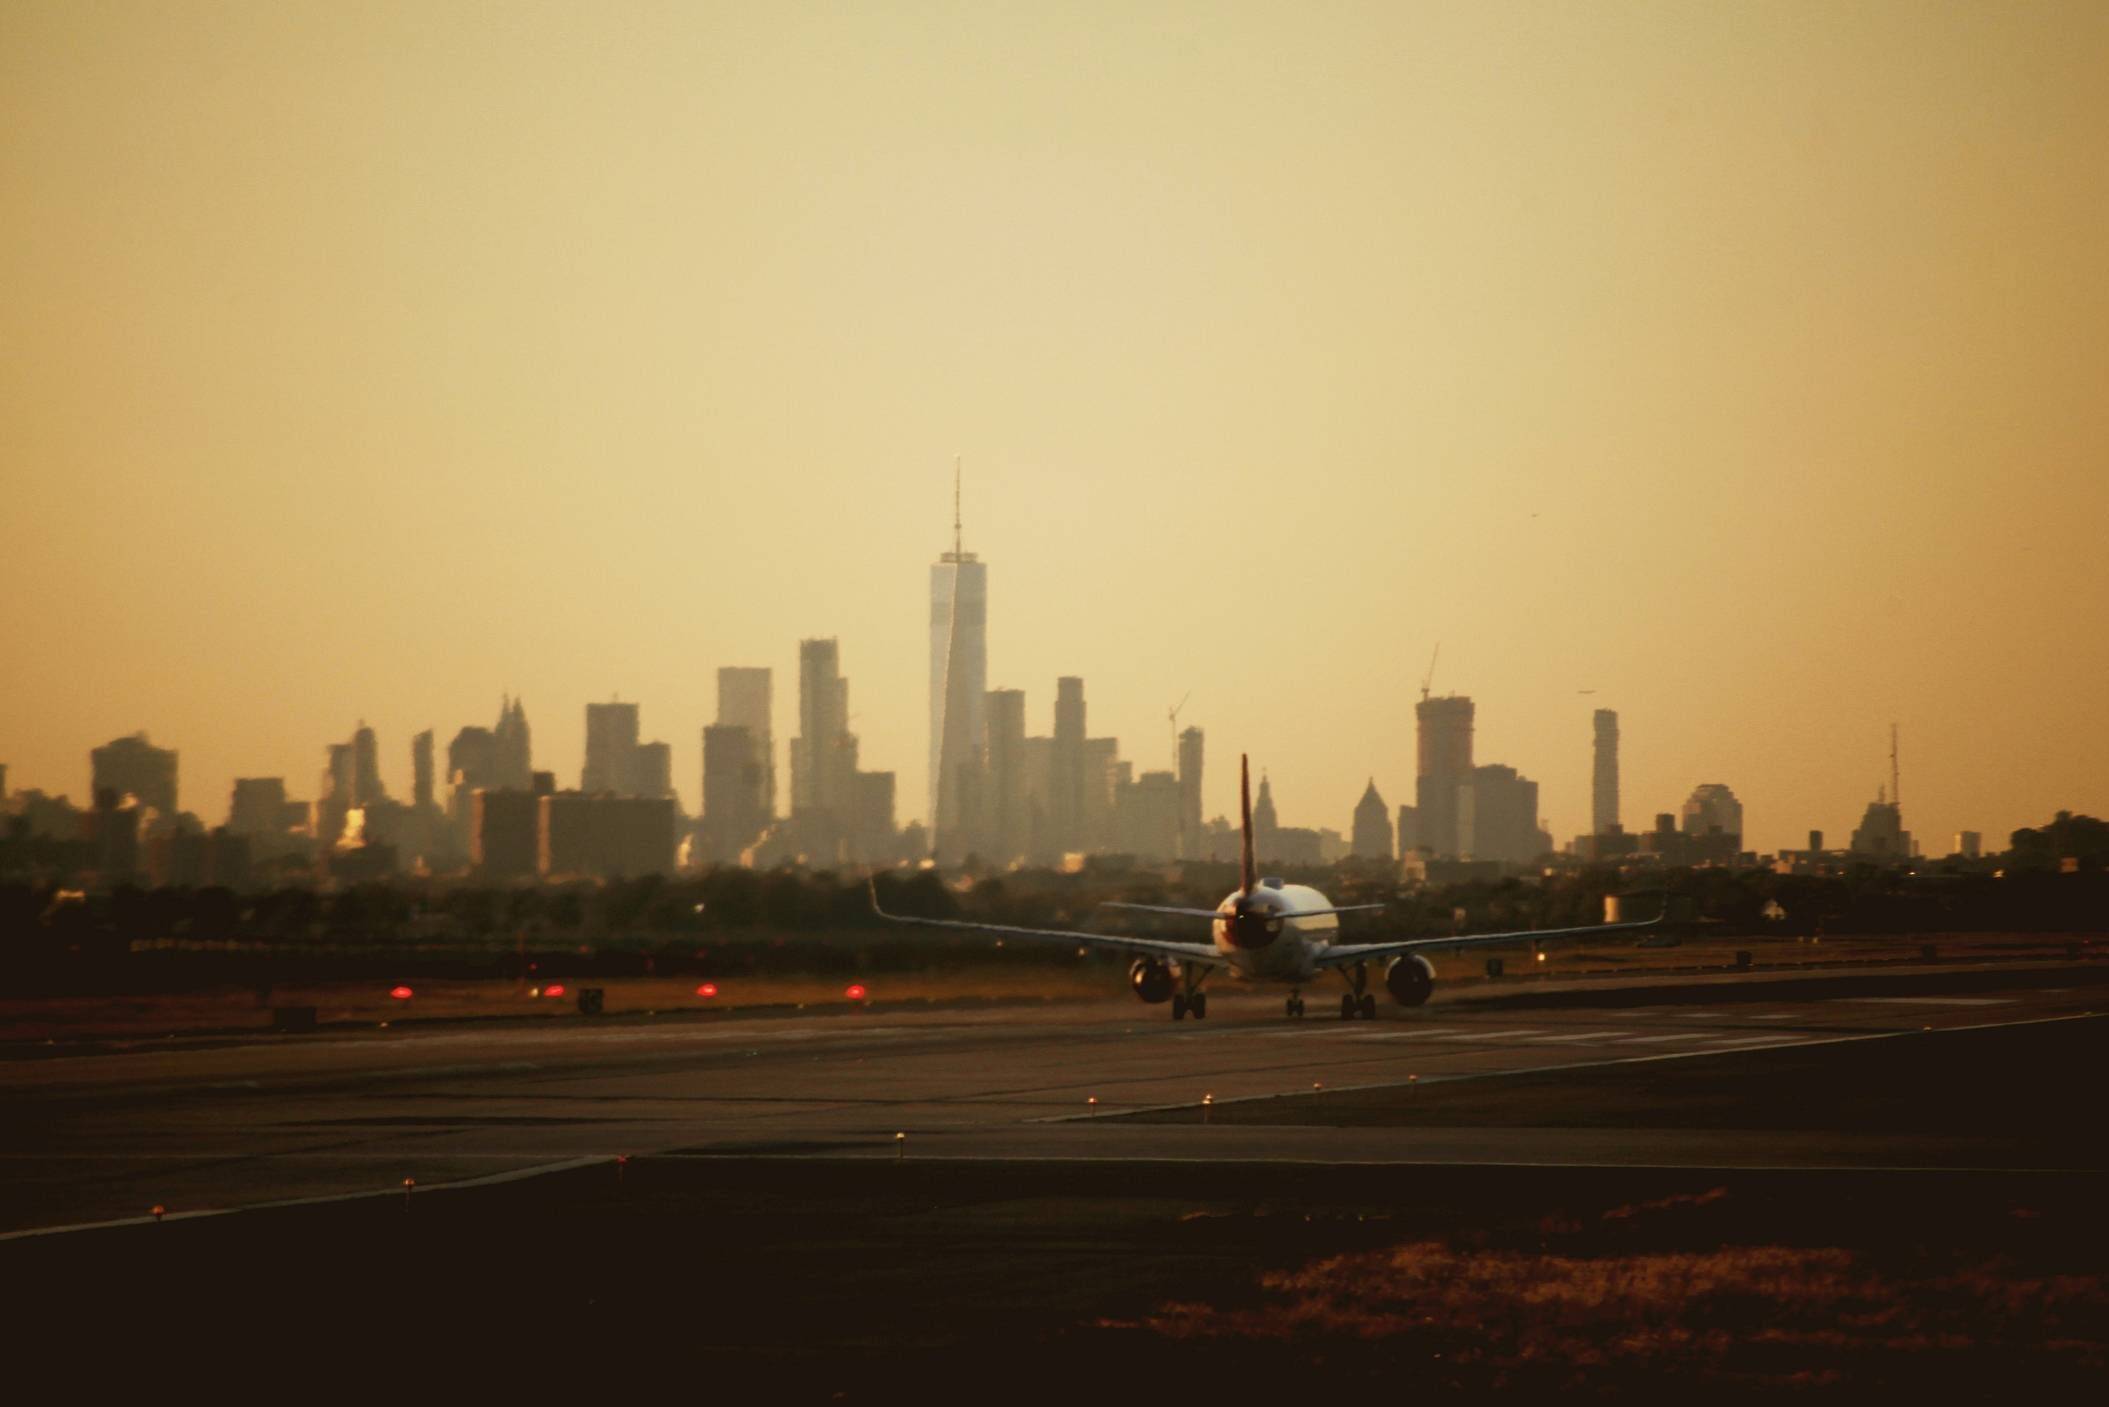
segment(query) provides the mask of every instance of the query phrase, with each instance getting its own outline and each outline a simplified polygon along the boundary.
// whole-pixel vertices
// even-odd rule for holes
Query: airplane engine
[[[1139,999],[1147,1004],[1159,1004],[1168,1000],[1173,993],[1174,979],[1169,965],[1159,959],[1144,957],[1133,962],[1129,970],[1130,986]]]
[[[1423,956],[1407,954],[1394,959],[1387,967],[1384,978],[1387,989],[1398,1003],[1405,1006],[1418,1006],[1426,1003],[1431,995],[1435,976],[1432,964]]]

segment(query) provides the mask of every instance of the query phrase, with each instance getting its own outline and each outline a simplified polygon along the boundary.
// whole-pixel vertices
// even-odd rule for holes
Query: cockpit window
[[[1260,880],[1262,887],[1278,890],[1282,889],[1285,881],[1280,877],[1265,877]]]

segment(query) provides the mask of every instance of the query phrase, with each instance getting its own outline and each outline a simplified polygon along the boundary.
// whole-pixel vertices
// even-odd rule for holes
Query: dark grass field
[[[1659,1169],[717,1159],[673,1155],[469,1191],[438,1191],[0,1243],[0,1289],[18,1366],[64,1365],[72,1392],[198,1381],[302,1394],[353,1382],[424,1395],[447,1383],[489,1392],[666,1391],[739,1400],[1114,1399],[1350,1392],[1443,1397],[1770,1400],[1781,1393],[1841,1401],[2034,1395],[2085,1401],[2109,1383],[2109,1199],[2100,1165],[2057,1172],[1708,1171]],[[1772,1068],[1743,1057],[1670,1061],[1562,1075],[1429,1088],[1460,1118],[1742,1118],[1802,1128],[1876,1117],[1953,1130],[2014,1127],[2034,1110],[2059,1109],[2064,1136],[2098,1149],[2098,1023],[1820,1047]],[[1352,1093],[1281,1105],[1355,1109]],[[2031,1103],[1989,1098],[2026,1083]]]

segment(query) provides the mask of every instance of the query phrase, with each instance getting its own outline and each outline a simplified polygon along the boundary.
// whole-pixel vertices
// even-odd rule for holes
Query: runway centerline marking
[[[2004,997],[1880,996],[1872,997],[1852,997],[1827,999],[1834,1003],[1857,1004],[1881,1004],[1972,1007],[2013,1004],[2016,999]]]
[[[1449,1036],[1443,1039],[1456,1042],[1470,1042],[1534,1036],[1541,1034],[1544,1028],[1520,1028],[1514,1029]]]
[[[1568,1035],[1550,1035],[1534,1037],[1532,1043],[1552,1044],[1557,1043],[1571,1043],[1597,1039],[1604,1039],[1628,1036],[1628,1032],[1620,1030],[1586,1032]]]
[[[1711,1034],[1703,1032],[1684,1032],[1631,1038],[1617,1043],[1624,1044],[1642,1044],[1708,1040],[1716,1039]]]

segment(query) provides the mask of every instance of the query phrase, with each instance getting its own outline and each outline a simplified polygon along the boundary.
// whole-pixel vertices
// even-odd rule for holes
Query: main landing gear
[[[1184,965],[1182,976],[1182,989],[1173,993],[1171,1000],[1171,1014],[1174,1021],[1183,1020],[1190,1013],[1195,1020],[1205,1019],[1207,1012],[1207,993],[1201,988],[1209,970],[1189,963]]]
[[[1301,1018],[1305,1013],[1305,1004],[1300,992],[1292,990],[1286,1000],[1285,1009],[1285,1015],[1290,1018]]]
[[[1340,1016],[1342,1020],[1364,1019],[1373,1020],[1376,1014],[1376,1001],[1374,995],[1367,991],[1367,971],[1365,965],[1358,963],[1351,968],[1343,970],[1343,975],[1350,983],[1351,991],[1342,995],[1340,1005]]]

